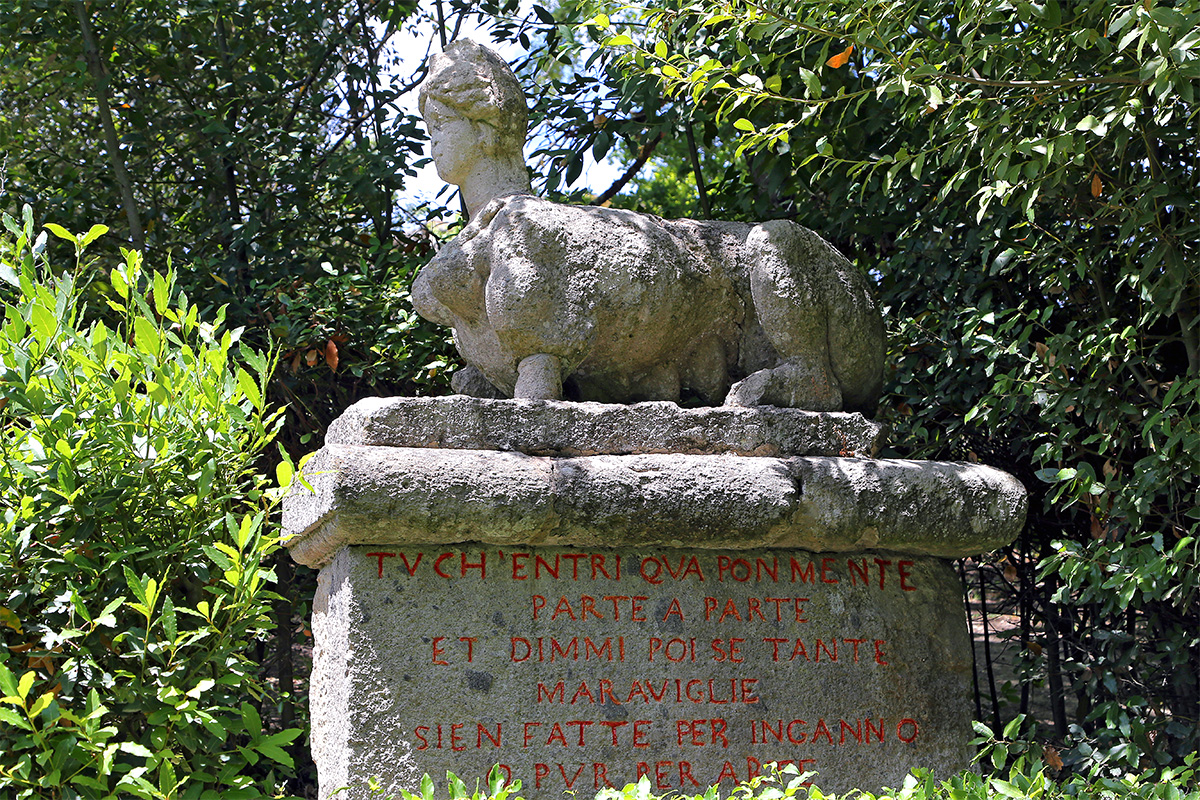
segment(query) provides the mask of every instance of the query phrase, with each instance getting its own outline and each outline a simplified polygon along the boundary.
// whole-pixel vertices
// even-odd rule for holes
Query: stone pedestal
[[[1024,517],[1026,493],[1011,476],[979,465],[876,460],[880,428],[856,414],[729,408],[683,410],[668,402],[624,406],[453,397],[362,401],[331,426],[325,447],[304,470],[313,491],[299,488],[285,502],[284,521],[294,558],[322,569],[313,610],[312,742],[322,798],[347,785],[350,798],[367,797],[366,780],[375,775],[386,790],[415,789],[423,773],[481,778],[497,763],[535,800],[649,779],[655,790],[697,793],[715,782],[726,788],[777,760],[814,771],[825,790],[879,789],[921,765],[945,774],[969,764],[971,651],[958,582],[946,559],[990,550],[1015,538]]]

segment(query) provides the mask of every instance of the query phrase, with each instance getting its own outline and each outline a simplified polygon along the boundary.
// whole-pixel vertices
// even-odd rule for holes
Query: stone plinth
[[[766,456],[792,455],[870,457],[877,453],[884,435],[883,427],[856,413],[819,413],[787,408],[763,407],[756,409],[726,406],[684,409],[672,402],[648,402],[630,405],[533,401],[517,402],[460,396],[450,400],[446,398],[369,398],[356,403],[331,425],[326,439],[329,444],[510,451],[546,456],[626,455],[655,453]]]
[[[331,427],[326,447],[304,470],[312,491],[298,488],[285,503],[284,520],[293,557],[322,569],[313,611],[312,743],[323,798],[348,785],[351,798],[366,797],[366,779],[377,775],[386,790],[414,789],[423,773],[482,777],[497,762],[536,800],[632,782],[645,774],[658,791],[699,792],[714,782],[727,788],[776,760],[815,770],[825,790],[878,789],[920,765],[945,774],[969,764],[971,658],[958,581],[945,559],[991,549],[1014,538],[1024,518],[1025,492],[1011,476],[976,465],[880,460],[838,454],[876,452],[879,429],[857,415],[726,408],[687,411],[662,403],[621,406],[452,398],[360,402]]]

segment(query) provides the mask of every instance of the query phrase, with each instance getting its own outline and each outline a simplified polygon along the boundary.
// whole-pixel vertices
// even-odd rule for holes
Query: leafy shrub
[[[1200,800],[1200,790],[1197,786],[1195,765],[1200,758],[1194,754],[1187,757],[1185,766],[1141,773],[1076,775],[1057,781],[1050,774],[1057,771],[1046,766],[1040,759],[1019,755],[1004,776],[985,777],[970,769],[939,782],[926,770],[914,770],[899,788],[883,790],[877,794],[854,790],[842,796],[864,800],[1057,800],[1063,798],[1110,800]],[[772,764],[765,773],[735,787],[730,794],[731,800],[824,800],[828,796],[811,781],[812,773],[801,774],[793,764],[780,768]],[[487,791],[476,788],[473,793],[458,776],[447,772],[447,795],[453,800],[521,800],[521,782],[506,784],[494,768],[487,781]],[[650,779],[643,777],[638,783],[602,790],[595,795],[596,800],[658,800],[665,796],[652,794]],[[389,795],[385,800],[435,800],[439,796],[429,775],[425,775],[418,793],[402,791],[399,797]],[[719,800],[720,794],[716,787],[710,787],[705,793],[694,795],[671,795],[679,800]],[[1000,746],[1007,752],[1017,744],[993,740],[985,752],[995,753]],[[371,787],[374,794],[382,794],[377,787]]]
[[[269,702],[251,652],[269,626],[272,575],[266,561],[277,545],[264,528],[270,495],[253,465],[281,423],[262,398],[274,359],[239,345],[240,330],[225,330],[222,313],[210,324],[174,285],[173,273],[144,273],[139,254],[129,251],[107,277],[117,297],[103,311],[112,324],[90,319],[80,289],[92,270],[83,260],[84,249],[107,230],[100,225],[77,237],[56,226],[46,226],[75,247],[74,270],[52,275],[45,233],[36,238],[28,206],[20,223],[6,214],[0,246],[0,296],[5,301],[0,341],[0,608],[0,794],[8,798],[259,798],[273,793],[292,766],[286,747],[301,730],[269,731],[260,713]]]
[[[323,436],[325,428],[355,401],[367,396],[448,393],[451,362],[457,361],[449,330],[419,318],[411,309],[410,287],[417,270],[435,253],[429,245],[413,242],[406,250],[396,244],[374,264],[362,259],[356,265],[323,262],[319,271],[256,288],[265,296],[261,316],[247,318],[249,336],[263,336],[268,332],[281,349],[281,366],[270,385],[270,393],[296,412],[282,436],[294,450],[311,450],[314,443],[303,435]]]
[[[485,789],[481,790],[478,783],[473,791],[467,787],[466,783],[452,772],[447,772],[447,794],[451,800],[511,800],[523,800],[521,793],[521,781],[506,782],[498,766],[494,766],[488,774]],[[421,780],[418,793],[402,790],[399,796],[389,794],[385,800],[435,800],[438,795],[435,784],[430,775],[426,773]],[[374,778],[368,781],[367,789],[373,795],[383,795],[383,790]],[[333,793],[336,798],[351,787],[342,787]]]

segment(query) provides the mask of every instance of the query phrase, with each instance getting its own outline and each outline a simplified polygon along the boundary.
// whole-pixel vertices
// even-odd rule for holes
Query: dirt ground
[[[1053,720],[1049,692],[1046,682],[1041,642],[1043,631],[1034,624],[1030,629],[1027,642],[1022,642],[1020,617],[1009,608],[1004,607],[1004,594],[991,589],[997,577],[994,573],[988,577],[989,591],[985,602],[980,598],[978,566],[969,560],[964,563],[966,579],[971,588],[967,605],[967,621],[973,644],[975,667],[975,684],[980,695],[978,702],[982,720],[992,723],[992,697],[997,697],[1001,719],[1005,724],[1020,712],[1022,687],[1026,687],[1028,695],[1028,715],[1049,727]],[[1065,700],[1068,718],[1072,718],[1074,710],[1073,698],[1068,691]],[[1027,681],[1022,680],[1022,669],[1026,672]]]

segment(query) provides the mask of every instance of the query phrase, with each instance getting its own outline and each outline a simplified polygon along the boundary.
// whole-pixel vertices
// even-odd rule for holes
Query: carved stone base
[[[656,791],[698,792],[716,782],[726,789],[775,760],[815,770],[824,790],[879,789],[920,765],[944,774],[968,765],[970,652],[958,581],[944,559],[990,549],[1015,538],[1024,516],[1025,492],[1011,476],[977,465],[880,460],[796,451],[873,453],[880,431],[857,415],[721,408],[686,411],[664,403],[624,406],[451,398],[360,402],[331,427],[326,447],[304,470],[313,492],[298,487],[285,503],[284,518],[293,557],[322,569],[313,614],[312,739],[323,799],[344,785],[359,799],[374,775],[387,790],[415,789],[423,773],[481,778],[497,762],[536,800],[649,778]]]

